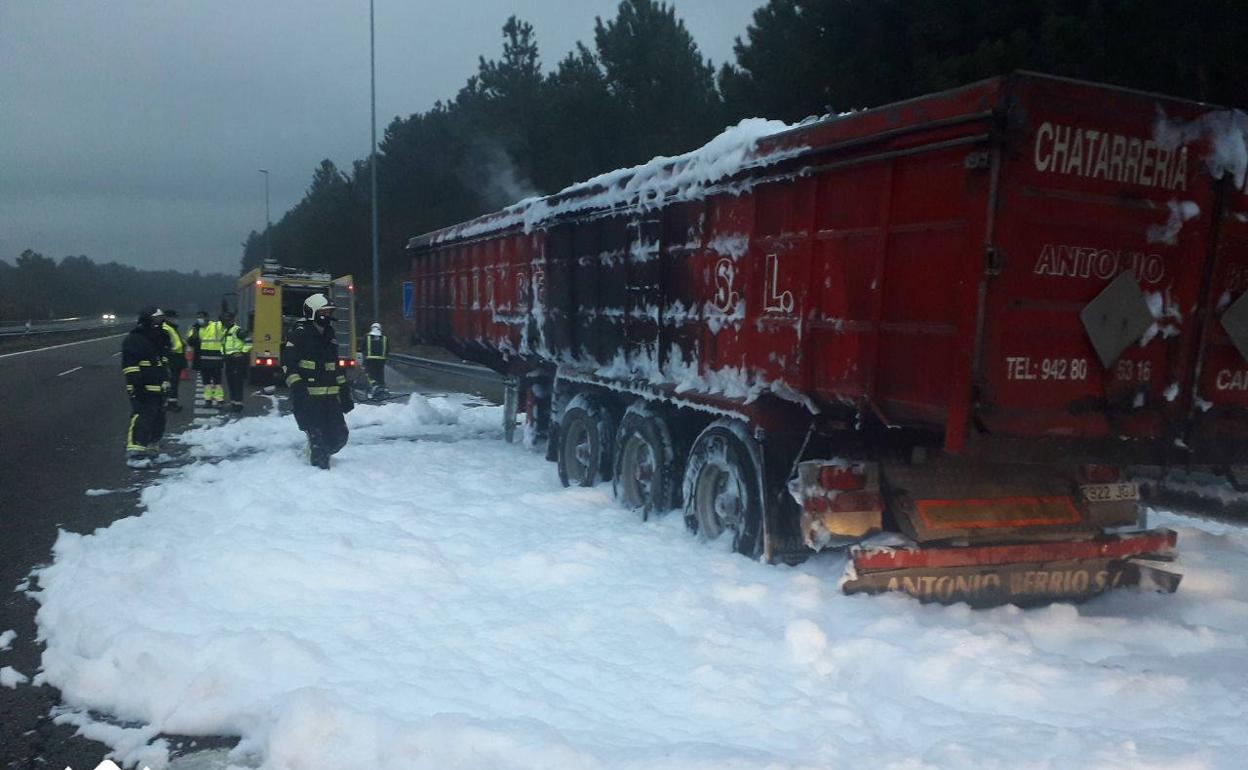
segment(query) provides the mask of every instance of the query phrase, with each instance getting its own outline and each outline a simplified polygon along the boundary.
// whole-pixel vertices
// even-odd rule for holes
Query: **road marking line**
[[[78,366],[71,369],[62,372],[56,375],[58,377],[64,376],[66,375],[83,369],[83,366]]]
[[[126,336],[125,333],[103,337],[60,344],[37,349],[0,354],[1,359],[51,350],[66,347],[114,339]]]
[[[114,353],[113,353],[111,357],[119,357],[121,354],[121,352],[119,351]]]

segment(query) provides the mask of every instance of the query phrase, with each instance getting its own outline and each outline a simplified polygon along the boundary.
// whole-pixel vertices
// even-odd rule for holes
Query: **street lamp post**
[[[374,0],[370,0],[370,93],[371,139],[370,169],[371,173],[371,220],[372,242],[371,246],[372,264],[372,300],[373,322],[379,322],[379,268],[378,243],[377,172],[376,107],[375,72],[375,39]]]
[[[264,175],[265,187],[266,228],[265,232],[266,246],[266,261],[272,262],[271,235],[270,201],[269,190],[269,171],[265,169],[259,169],[258,172]]]

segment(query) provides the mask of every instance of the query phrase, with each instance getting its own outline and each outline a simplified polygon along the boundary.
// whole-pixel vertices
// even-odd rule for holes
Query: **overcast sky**
[[[140,266],[235,272],[247,232],[264,224],[263,167],[270,170],[273,221],[301,198],[315,166],[326,156],[345,169],[369,151],[369,0],[0,0],[0,258],[11,262],[27,247],[58,259],[70,253]],[[499,57],[502,24],[512,12],[533,23],[548,70],[579,40],[591,45],[595,16],[612,17],[619,0],[376,0],[378,136],[393,117],[423,111],[436,100],[453,96],[475,70],[478,56]],[[717,65],[732,58],[731,47],[763,0],[677,0],[675,6],[704,53]]]

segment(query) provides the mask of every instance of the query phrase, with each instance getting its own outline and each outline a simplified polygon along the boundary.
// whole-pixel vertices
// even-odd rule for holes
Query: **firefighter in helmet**
[[[175,319],[177,315],[176,311],[166,310],[162,329],[167,336],[166,355],[170,378],[170,386],[166,401],[166,411],[181,412],[182,408],[179,397],[179,387],[181,376],[187,365],[184,342],[181,336]]]
[[[294,325],[282,350],[282,368],[286,384],[290,389],[293,411],[299,428],[307,434],[309,462],[322,469],[329,469],[330,457],[346,445],[349,434],[343,415],[355,407],[344,373],[339,368],[338,348],[332,323],[334,308],[324,294],[317,293],[308,297],[303,304],[303,318]]]
[[[131,416],[127,432],[127,464],[133,467],[147,467],[158,453],[158,446],[165,427],[165,403],[169,387],[169,369],[162,358],[169,339],[163,328],[164,312],[154,306],[146,306],[139,312],[136,326],[127,334],[122,344],[121,363],[131,407]]]
[[[371,326],[369,333],[365,336],[364,353],[365,371],[369,386],[369,399],[382,399],[387,397],[385,381],[385,370],[388,357],[388,338],[384,335],[380,324],[375,322]]]
[[[233,312],[227,310],[222,314],[221,321],[224,331],[223,348],[225,377],[229,389],[230,409],[235,412],[241,412],[243,408],[244,385],[249,366],[249,355],[252,345],[246,340],[240,327],[236,324]]]
[[[200,367],[200,373],[203,385],[205,407],[225,408],[225,392],[221,383],[224,363],[224,349],[225,325],[219,320],[211,320],[199,329],[197,337],[197,349]]]

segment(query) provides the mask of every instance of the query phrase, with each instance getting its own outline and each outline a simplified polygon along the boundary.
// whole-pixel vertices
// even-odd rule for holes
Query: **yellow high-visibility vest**
[[[222,352],[225,332],[223,324],[219,321],[211,321],[202,327],[199,336],[201,353],[212,352],[218,353]]]
[[[251,351],[251,345],[244,340],[241,333],[241,329],[235,324],[230,327],[225,333],[223,348],[226,356],[243,355]]]
[[[175,354],[182,354],[184,349],[183,342],[176,329],[166,322],[162,324],[162,328],[169,337],[171,348],[171,352]]]

